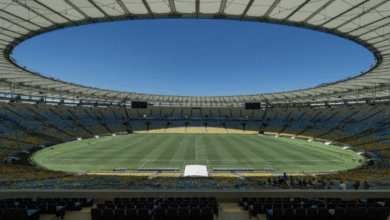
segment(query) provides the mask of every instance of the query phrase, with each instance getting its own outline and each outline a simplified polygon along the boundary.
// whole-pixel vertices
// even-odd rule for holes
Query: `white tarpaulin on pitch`
[[[207,177],[209,176],[207,170],[207,166],[201,165],[186,165],[185,168],[184,172],[183,177]]]

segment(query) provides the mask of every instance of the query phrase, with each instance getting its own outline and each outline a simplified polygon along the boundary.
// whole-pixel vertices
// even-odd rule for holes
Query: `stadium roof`
[[[192,0],[186,1],[164,0],[14,0],[0,0],[0,50],[4,53],[0,58],[0,93],[68,99],[120,102],[138,100],[158,104],[187,105],[241,104],[246,102],[289,103],[300,103],[330,101],[338,101],[350,99],[369,99],[387,96],[390,91],[389,84],[390,76],[387,72],[390,62],[390,0],[239,0],[218,0],[210,1]],[[173,96],[145,94],[104,90],[71,83],[45,76],[28,70],[16,62],[12,57],[12,52],[15,46],[27,39],[40,34],[62,28],[92,23],[120,20],[147,19],[156,19],[158,18],[195,18],[224,19],[274,23],[294,26],[316,30],[343,37],[361,44],[372,52],[376,61],[367,71],[356,76],[336,82],[324,84],[311,88],[286,92],[235,96]]]

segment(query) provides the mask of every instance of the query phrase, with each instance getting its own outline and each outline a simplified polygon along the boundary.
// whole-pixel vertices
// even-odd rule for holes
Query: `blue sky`
[[[272,24],[238,21],[191,19],[158,19],[153,20],[121,21],[87,25],[64,29],[37,36],[24,42],[14,49],[13,56],[19,63],[33,70],[52,77],[79,84],[118,91],[169,95],[206,96],[240,95],[279,92],[305,88],[355,75],[365,70],[374,62],[374,57],[369,51],[360,45],[339,37],[306,29]]]

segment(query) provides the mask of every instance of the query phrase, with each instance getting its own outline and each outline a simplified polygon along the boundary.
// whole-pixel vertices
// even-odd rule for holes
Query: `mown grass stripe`
[[[161,160],[169,160],[173,158],[175,154],[180,148],[180,143],[184,138],[183,136],[179,135],[169,135],[174,139],[170,142],[172,143],[167,143],[164,150],[160,153],[159,154],[157,158],[155,158],[156,160],[154,163],[160,163],[158,164],[162,163],[157,160]],[[157,146],[157,148],[161,148],[163,146]],[[151,153],[153,153],[152,151]]]

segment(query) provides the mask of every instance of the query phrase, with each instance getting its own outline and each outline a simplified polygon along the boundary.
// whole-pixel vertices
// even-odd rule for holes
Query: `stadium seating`
[[[368,106],[327,108],[317,109],[308,107],[298,108],[287,108],[275,107],[265,110],[238,110],[234,108],[203,108],[194,110],[189,108],[155,107],[148,109],[128,109],[115,107],[101,108],[41,105],[20,103],[10,103],[1,102],[0,107],[0,161],[4,162],[4,158],[21,150],[29,150],[40,145],[58,143],[62,141],[73,140],[77,137],[87,138],[95,135],[108,134],[115,132],[124,132],[130,129],[137,133],[181,133],[194,134],[198,133],[217,134],[257,134],[261,127],[266,133],[309,138],[313,137],[320,140],[340,142],[347,145],[356,146],[377,155],[386,163],[390,163],[390,124],[388,120],[389,111],[386,105],[380,106]],[[1,189],[54,189],[59,188],[68,189],[103,183],[114,183],[106,187],[113,188],[124,185],[133,180],[143,183],[138,187],[175,188],[189,188],[196,187],[221,189],[233,186],[243,187],[245,181],[236,181],[237,177],[231,177],[226,181],[217,180],[205,183],[199,183],[164,179],[158,179],[159,184],[148,183],[144,180],[137,177],[122,177],[84,176],[75,179],[72,175],[17,166],[2,166],[0,169],[5,175],[0,184]],[[330,178],[339,181],[343,179],[349,189],[353,180],[358,180],[362,183],[367,181],[372,189],[380,189],[389,187],[390,179],[390,170],[387,165],[380,167],[364,167],[347,171],[341,171],[336,174],[328,175],[318,178]],[[263,184],[251,184],[251,181],[257,183],[265,183],[265,178],[253,178],[245,184],[252,187],[269,187]],[[203,121],[190,121],[192,117],[198,118],[203,116]],[[143,120],[144,115],[153,119]],[[172,121],[167,122],[169,118],[180,119]],[[34,174],[43,176],[37,179]],[[256,122],[252,119],[263,120]],[[365,189],[362,185],[358,189]],[[312,125],[309,129],[308,124]]]

